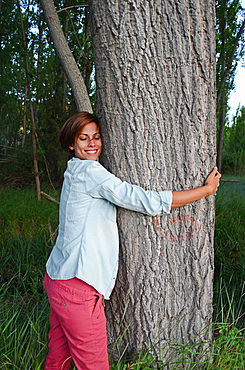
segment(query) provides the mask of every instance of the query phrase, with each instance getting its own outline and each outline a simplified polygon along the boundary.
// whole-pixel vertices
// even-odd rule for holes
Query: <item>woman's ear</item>
[[[74,146],[72,145],[70,145],[69,148],[70,150],[74,150]]]

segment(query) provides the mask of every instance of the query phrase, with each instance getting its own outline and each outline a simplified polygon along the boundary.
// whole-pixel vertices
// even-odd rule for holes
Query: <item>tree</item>
[[[234,78],[238,60],[243,56],[244,30],[245,24],[244,9],[243,12],[243,16],[239,22],[239,14],[242,9],[239,0],[216,0],[216,10],[217,18],[216,27],[217,49],[217,73],[216,77],[217,81],[217,106],[218,128],[218,152],[217,159],[219,170],[221,171],[224,130],[228,109],[228,100],[230,92],[234,89]]]
[[[245,174],[245,106],[240,107],[242,108],[238,107],[236,114],[233,118],[233,123],[231,127],[225,127],[225,137],[224,148],[223,161],[222,165],[226,171],[242,176]]]
[[[135,183],[145,188],[178,190],[200,185],[215,162],[215,2],[178,1],[164,2],[127,1],[119,2],[90,0],[91,22],[95,64],[98,101],[98,112],[102,122],[104,150],[103,161],[110,170],[122,179]],[[214,201],[211,197],[173,212],[170,217],[150,218],[123,210],[119,211],[118,219],[121,245],[119,275],[110,305],[109,335],[113,344],[126,305],[127,310],[123,320],[124,328],[129,327],[124,335],[123,346],[127,343],[129,352],[139,352],[143,345],[151,346],[158,341],[161,350],[169,340],[185,343],[211,340],[211,330],[212,306]]]
[[[1,57],[0,90],[0,160],[2,164],[1,177],[17,176],[26,183],[27,173],[39,172],[33,168],[32,158],[31,122],[30,105],[33,104],[33,113],[38,141],[37,153],[41,181],[48,180],[45,162],[48,163],[49,171],[53,181],[60,185],[62,179],[67,157],[62,156],[57,140],[61,125],[76,109],[73,96],[57,56],[53,51],[53,47],[43,14],[40,10],[40,4],[35,0],[25,1],[19,0],[23,21],[27,50],[23,45],[20,16],[16,0],[3,1],[0,6],[0,41],[1,45],[0,52]],[[93,104],[94,88],[91,81],[91,75],[93,67],[93,61],[91,41],[89,35],[89,23],[85,7],[67,9],[61,10],[59,16],[69,44],[72,49],[82,75],[86,81],[85,91],[89,93]],[[32,103],[27,92],[25,65],[26,60],[30,70],[28,75],[32,99]],[[68,6],[71,1],[66,0],[65,2]]]
[[[217,27],[217,31],[219,31],[221,36],[218,43],[217,48],[219,52],[218,60],[217,64],[221,66],[221,75],[219,75],[220,79],[218,86],[217,99],[217,103],[219,103],[226,81],[229,75],[234,78],[234,64],[237,65],[237,61],[240,57],[244,55],[242,48],[242,46],[240,51],[238,48],[240,40],[244,41],[243,38],[243,34],[245,25],[244,10],[241,6],[239,0],[228,1],[226,0],[218,0],[216,8],[217,10],[217,20],[218,18]],[[238,18],[238,14],[242,9],[243,17],[239,23]],[[227,43],[230,45],[227,48]],[[217,33],[219,36],[219,32]]]
[[[56,51],[58,55],[63,68],[66,74],[72,89],[77,106],[78,110],[82,111],[83,110],[87,111],[92,112],[92,109],[84,81],[78,68],[75,60],[71,52],[66,39],[62,30],[58,16],[55,10],[53,2],[51,1],[40,0],[44,11],[45,18],[49,27],[50,33],[53,40]]]
[[[41,198],[40,189],[40,180],[38,170],[37,150],[36,137],[36,130],[34,117],[34,113],[32,101],[32,97],[30,83],[30,71],[28,62],[26,38],[25,33],[21,9],[20,5],[19,0],[17,0],[21,24],[21,30],[23,39],[23,43],[25,56],[25,63],[26,79],[26,83],[28,91],[29,99],[30,110],[31,120],[31,129],[32,141],[33,155],[33,159],[35,175],[36,186],[37,198],[39,202]]]
[[[102,132],[104,149],[103,160],[107,168],[124,180],[157,190],[168,189],[177,190],[199,186],[215,163],[215,6],[214,2],[178,1],[164,2],[126,1],[120,2],[89,0],[94,51],[98,100],[97,106],[102,125]],[[119,276],[110,304],[109,335],[111,344],[115,343],[119,321],[126,330],[122,344],[128,343],[128,352],[138,352],[145,346],[150,346],[158,342],[156,350],[163,352],[172,340],[182,343],[211,342],[213,259],[214,197],[209,198],[175,211],[170,216],[150,218],[120,209],[118,217],[121,244]],[[52,0],[42,0],[46,5]]]
[[[24,75],[23,71],[24,67],[20,57],[20,38],[18,32],[18,28],[16,28],[16,22],[18,18],[18,14],[14,5],[14,1],[9,1],[7,7],[5,3],[1,4],[0,13],[0,24],[5,26],[0,28],[0,45],[1,43],[0,52],[1,67],[0,100],[0,119],[1,131],[0,138],[2,146],[3,145],[16,147],[16,135],[18,131],[14,123],[18,118],[21,108],[20,99]]]

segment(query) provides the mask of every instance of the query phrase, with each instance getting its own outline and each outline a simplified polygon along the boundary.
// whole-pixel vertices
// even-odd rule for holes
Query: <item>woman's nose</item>
[[[89,141],[89,146],[94,146],[95,145],[94,140],[94,138],[91,138]]]

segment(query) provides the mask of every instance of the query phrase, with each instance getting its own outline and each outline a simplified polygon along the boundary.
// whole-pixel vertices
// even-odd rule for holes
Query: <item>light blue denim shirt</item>
[[[95,161],[72,158],[68,163],[65,173],[60,202],[59,221],[59,233],[54,247],[47,262],[47,272],[51,279],[65,280],[77,277],[93,287],[108,300],[114,286],[118,268],[118,252],[119,244],[116,220],[116,206],[118,206],[149,215],[162,215],[170,212],[172,200],[172,191],[146,191],[138,186],[123,182],[105,169],[99,162]]]

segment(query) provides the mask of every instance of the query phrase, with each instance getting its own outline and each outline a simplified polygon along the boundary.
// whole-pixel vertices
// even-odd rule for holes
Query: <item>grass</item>
[[[0,323],[1,331],[1,368],[4,369],[42,369],[44,365],[45,357],[47,349],[47,342],[48,322],[47,317],[43,314],[48,312],[47,302],[44,298],[42,303],[38,302],[35,302],[34,297],[30,297],[16,292],[14,294],[10,295],[8,300],[1,302],[0,313],[2,319]],[[6,289],[3,285],[3,290]],[[2,290],[0,294],[4,293]]]
[[[245,312],[245,299],[241,303],[241,298],[244,294],[245,268],[245,180],[238,183],[222,183],[216,201],[216,218],[215,241],[215,283],[214,288],[215,314],[218,315],[225,306],[229,307],[230,303],[228,296],[228,292],[235,303],[236,309],[235,316],[239,317],[241,312]],[[234,314],[232,319],[234,322]]]
[[[49,323],[48,324],[49,306],[42,285],[46,261],[54,241],[57,229],[58,217],[58,206],[43,198],[38,206],[35,196],[35,191],[31,189],[0,189],[0,257],[0,369],[43,369],[47,350]],[[110,364],[113,370],[166,368],[167,363],[171,363],[172,369],[180,369],[180,363],[185,363],[184,369],[222,369],[245,369],[245,344],[243,331],[245,320],[245,240],[244,236],[245,224],[245,181],[238,183],[222,183],[216,199],[216,209],[215,255],[216,267],[214,286],[214,322],[213,326],[214,340],[212,346],[212,351],[208,352],[204,362],[200,366],[200,360],[190,361],[191,355],[198,353],[198,348],[192,344],[183,346],[177,343],[170,343],[175,350],[175,357],[170,356],[163,361],[159,361],[148,351],[140,353],[137,358],[125,359],[122,353],[121,360]],[[58,194],[52,194],[56,199]]]
[[[57,227],[58,217],[58,206],[43,199],[38,206],[36,201],[35,192],[31,189],[24,189],[20,190],[12,189],[0,189],[0,243],[1,257],[0,264],[1,268],[0,285],[0,369],[43,369],[47,350],[48,339],[47,335],[49,326],[48,319],[49,306],[42,285],[45,269],[46,260],[53,244],[55,231]]]

